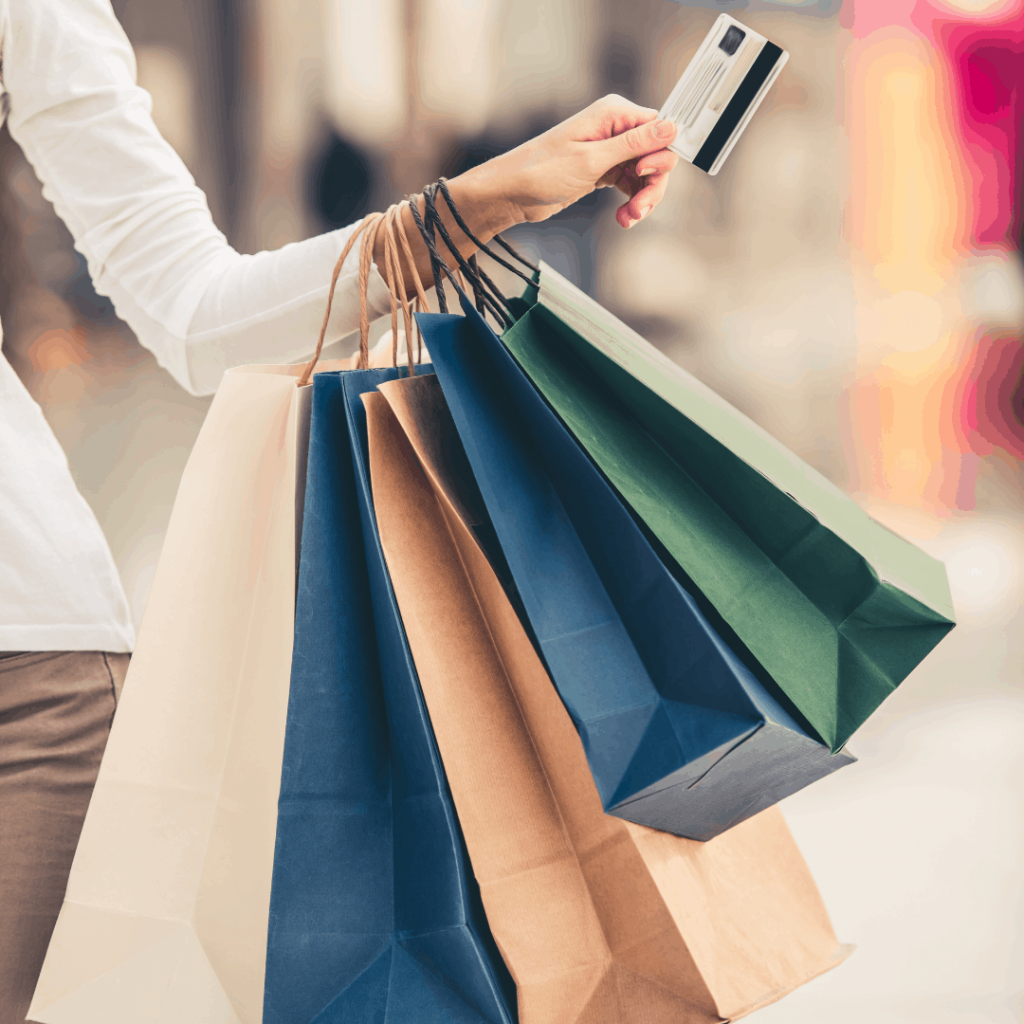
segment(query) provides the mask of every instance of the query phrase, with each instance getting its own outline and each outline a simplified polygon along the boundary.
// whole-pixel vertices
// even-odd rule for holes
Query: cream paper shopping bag
[[[520,1024],[705,1024],[743,1016],[839,963],[847,951],[837,943],[822,901],[778,809],[770,808],[706,843],[691,841],[605,815],[578,735],[478,538],[489,536],[469,466],[436,378],[428,375],[380,384],[378,393],[365,395],[374,507],[390,573],[492,933],[518,986]]]
[[[297,387],[301,366],[250,366],[228,370],[215,397],[181,481],[131,666],[76,855],[64,902],[28,1017],[46,1024],[261,1024],[268,913],[292,647],[297,550],[311,387]]]

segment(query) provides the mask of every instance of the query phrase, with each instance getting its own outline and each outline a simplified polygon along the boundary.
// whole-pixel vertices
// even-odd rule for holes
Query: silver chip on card
[[[669,149],[711,175],[716,174],[789,57],[789,53],[728,15],[721,14],[665,103],[658,117],[676,123],[677,135]]]

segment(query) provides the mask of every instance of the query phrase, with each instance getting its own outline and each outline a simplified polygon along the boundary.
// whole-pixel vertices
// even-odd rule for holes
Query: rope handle
[[[402,206],[410,206],[415,212],[415,204],[405,200],[400,204],[392,205],[385,214],[377,212],[368,214],[348,239],[336,263],[332,274],[325,313],[314,354],[297,381],[297,386],[305,386],[309,381],[320,358],[327,330],[336,287],[344,263],[362,234],[358,274],[360,348],[356,367],[363,370],[369,366],[369,317],[367,295],[370,268],[379,233],[383,230],[384,256],[383,277],[388,287],[391,308],[392,344],[392,365],[397,365],[397,328],[399,307],[403,317],[410,375],[416,374],[412,345],[413,310],[429,312],[430,306],[417,270],[401,213]],[[415,300],[409,300],[399,257],[399,246],[406,258],[415,288]],[[422,337],[416,324],[417,344],[416,362],[422,355]]]
[[[442,274],[446,275],[460,294],[466,299],[464,284],[458,279],[464,275],[472,287],[476,308],[483,316],[487,311],[503,329],[515,322],[510,315],[513,307],[495,283],[479,265],[475,254],[467,260],[459,251],[438,212],[436,198],[439,191],[458,226],[477,247],[530,285],[534,284],[533,280],[497,254],[473,234],[458,210],[448,188],[446,179],[440,178],[437,182],[423,189],[424,215],[420,215],[417,201],[410,202],[411,212],[430,254],[432,271],[441,311],[447,313],[447,304],[442,285]],[[500,235],[495,235],[495,241],[527,269],[536,272],[540,269],[521,255]],[[439,252],[435,237],[435,229],[458,264],[454,272]]]
[[[480,250],[486,252],[494,260],[514,273],[531,286],[534,282],[517,268],[507,262],[493,252],[487,244],[483,243],[473,234],[459,212],[449,190],[446,178],[440,177],[436,184],[437,188],[441,193],[456,223],[463,232]],[[494,234],[493,239],[515,259],[534,273],[539,272],[539,267],[524,257],[499,234]]]
[[[475,305],[482,316],[488,311],[502,328],[510,326],[512,305],[495,283],[479,265],[475,254],[467,260],[455,244],[437,209],[436,196],[440,192],[457,225],[478,249],[529,284],[534,284],[531,278],[496,253],[473,233],[457,208],[445,177],[423,189],[424,215],[419,212],[419,196],[411,196],[381,212],[369,213],[347,240],[332,273],[325,313],[314,354],[298,379],[298,387],[307,385],[320,358],[325,339],[337,283],[343,264],[362,234],[358,274],[360,348],[356,367],[363,370],[369,366],[369,319],[367,293],[370,269],[379,234],[383,231],[383,276],[388,287],[391,309],[392,365],[397,365],[399,309],[402,315],[410,375],[415,375],[415,364],[422,356],[422,335],[415,323],[417,346],[415,361],[411,342],[415,311],[430,312],[430,306],[418,273],[402,215],[402,208],[407,206],[430,254],[432,274],[440,312],[449,313],[442,274],[448,277],[459,294],[466,298],[467,280],[473,292]],[[517,251],[498,233],[493,240],[523,266],[535,273],[540,269]],[[399,249],[409,265],[416,297],[410,300],[402,271]],[[452,270],[437,248],[435,229],[456,261],[456,268]]]

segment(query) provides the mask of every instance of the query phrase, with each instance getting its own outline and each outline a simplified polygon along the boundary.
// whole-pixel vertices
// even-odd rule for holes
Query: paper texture
[[[435,380],[425,376],[380,385],[380,395],[366,394],[373,498],[384,551],[491,928],[518,987],[520,1024],[708,1022],[741,1016],[838,963],[843,958],[812,880],[777,810],[766,811],[707,844],[692,842],[606,816],[591,777],[582,744],[471,525],[462,517],[474,508],[473,488]]]
[[[778,701],[783,696],[770,678],[756,677],[715,633],[691,596],[672,575],[619,498],[475,311],[467,308],[465,317],[423,317],[420,322],[434,352],[435,366],[528,621],[556,687],[580,734],[606,812],[693,839],[707,840],[854,759],[845,751],[834,755]]]
[[[398,369],[316,374],[314,380],[304,529],[267,948],[265,1021],[286,1024],[333,1021],[469,1024],[515,1024],[515,989],[491,937],[464,847],[377,536],[365,459],[365,416],[359,393],[402,374]]]
[[[68,890],[30,1010],[30,1018],[45,1024],[182,1024],[262,1024],[266,933],[290,666],[295,593],[297,453],[304,448],[308,409],[295,384],[302,367],[258,366],[228,370],[212,405],[182,478],[136,647],[70,877]]]
[[[545,265],[542,269],[538,302],[504,335],[505,342],[529,376],[604,473],[671,556],[697,592],[732,629],[753,658],[769,674],[831,749],[836,751],[953,626],[953,615],[944,566],[883,528],[811,468]]]

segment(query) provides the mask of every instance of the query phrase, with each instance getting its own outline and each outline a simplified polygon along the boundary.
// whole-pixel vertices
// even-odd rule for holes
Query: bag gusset
[[[544,263],[528,310],[502,336],[516,360],[631,508],[682,569],[707,614],[721,617],[740,640],[738,645],[773,680],[787,703],[835,752],[953,626],[953,611],[944,566],[879,524],[813,469]]]
[[[713,631],[691,597],[665,567],[614,492],[545,403],[477,312],[464,302],[465,317],[422,317],[421,327],[529,621],[553,679],[579,732],[607,812],[690,838],[706,840],[854,759],[847,751],[833,755],[780,705]]]
[[[386,1020],[511,1024],[515,1018],[514,988],[487,928],[376,535],[362,453],[366,426],[351,417],[352,394],[401,375],[397,369],[318,373],[313,379],[314,393],[292,671],[272,891],[264,1017],[265,1024],[351,1021],[384,1024]]]
[[[366,394],[370,472],[381,539],[490,924],[518,988],[520,1024],[615,1024],[634,1020],[652,1024],[706,1024],[744,1015],[839,963],[849,951],[837,944],[822,903],[776,808],[757,815],[709,843],[696,843],[604,815],[581,742],[474,529],[485,512],[436,379],[419,376],[382,384],[378,394]]]

